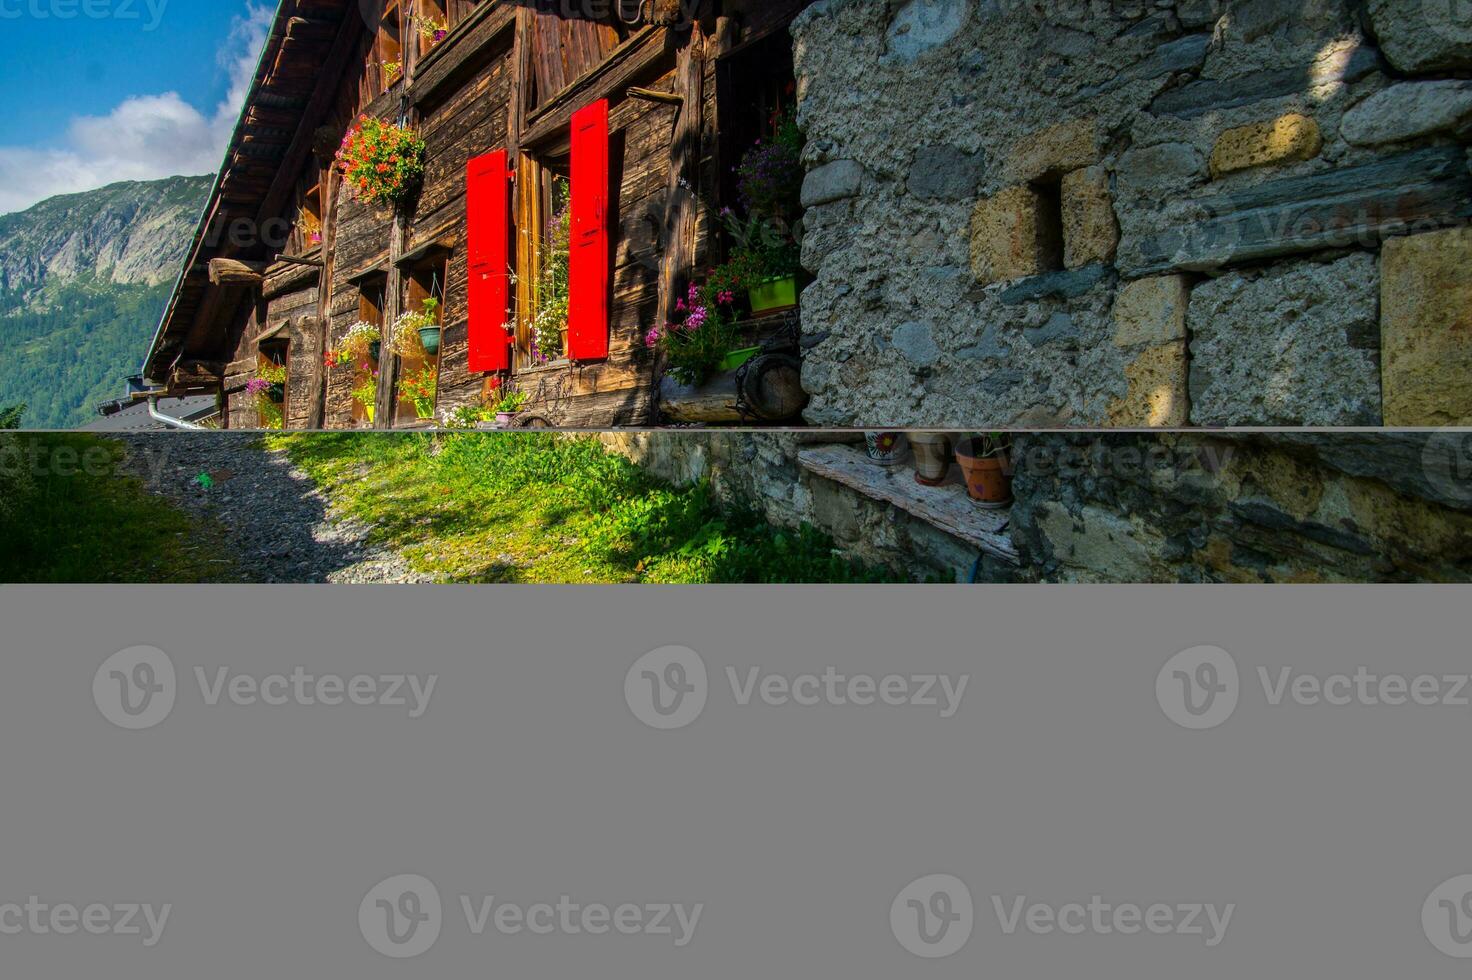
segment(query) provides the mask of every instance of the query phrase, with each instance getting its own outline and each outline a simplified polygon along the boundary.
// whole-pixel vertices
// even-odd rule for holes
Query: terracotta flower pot
[[[1001,509],[1012,504],[1011,479],[1006,455],[983,457],[979,455],[982,451],[980,440],[970,439],[959,444],[956,451],[956,457],[966,481],[969,495],[984,509]]]
[[[938,486],[945,482],[952,462],[952,437],[943,433],[917,433],[909,435],[909,442],[914,454],[916,483],[926,486]]]
[[[904,433],[894,432],[866,432],[865,436],[868,455],[871,460],[883,466],[893,466],[904,462],[907,457],[908,442]]]

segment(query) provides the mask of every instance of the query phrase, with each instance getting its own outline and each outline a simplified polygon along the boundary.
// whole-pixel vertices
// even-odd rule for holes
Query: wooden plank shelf
[[[863,450],[844,445],[824,445],[799,452],[799,463],[805,470],[848,487],[870,498],[892,505],[949,534],[977,547],[984,552],[1013,565],[1020,565],[1019,555],[1006,531],[1010,524],[1010,513],[1005,510],[985,510],[975,505],[962,485],[950,483],[937,487],[927,487],[915,482],[913,469],[907,466],[885,467],[871,461]]]

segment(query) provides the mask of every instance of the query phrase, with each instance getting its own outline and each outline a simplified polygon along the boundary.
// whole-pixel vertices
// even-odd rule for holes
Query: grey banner
[[[839,588],[360,590],[220,588],[0,588],[0,974],[19,977],[198,978],[323,977],[1022,977],[1465,976],[1472,951],[1472,856],[1464,841],[1471,785],[1463,755],[1472,727],[1467,588]]]

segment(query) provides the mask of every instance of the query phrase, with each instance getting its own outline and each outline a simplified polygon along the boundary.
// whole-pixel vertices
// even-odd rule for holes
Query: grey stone
[[[1254,280],[1235,274],[1201,284],[1193,290],[1188,316],[1193,364],[1210,365],[1210,372],[1190,372],[1191,422],[1202,426],[1348,426],[1381,424],[1379,358],[1375,351],[1354,348],[1347,342],[1346,332],[1379,324],[1379,275],[1375,256],[1358,253],[1328,264],[1304,263],[1273,270]]]
[[[934,365],[939,358],[940,351],[933,337],[933,326],[930,322],[918,321],[903,324],[895,330],[892,341],[894,348],[911,363],[918,367],[928,367]]]
[[[1001,396],[1024,381],[1025,377],[1022,371],[1015,369],[1005,369],[991,373],[980,381],[980,386],[986,393],[997,396]]]
[[[978,337],[977,342],[955,352],[958,358],[969,360],[1002,360],[1009,356],[1011,349],[1001,342],[998,329],[995,324],[989,324]]]
[[[863,177],[863,166],[854,160],[838,160],[810,171],[804,179],[800,201],[805,209],[857,196],[861,188]]]
[[[1115,276],[1111,268],[1102,264],[1094,264],[1075,270],[1064,270],[1046,273],[1019,281],[1002,292],[1000,298],[1004,305],[1015,306],[1049,297],[1064,299],[1072,299],[1088,293],[1102,282],[1114,280]]]
[[[1300,535],[1314,541],[1356,554],[1371,555],[1375,553],[1375,548],[1361,536],[1316,522],[1298,520],[1270,505],[1255,501],[1229,503],[1230,512],[1237,518],[1273,530]]]
[[[1404,141],[1435,132],[1463,130],[1472,120],[1472,81],[1427,81],[1401,83],[1375,94],[1344,114],[1340,128],[1341,134],[1351,143],[1368,146]]]
[[[1043,325],[1024,328],[1024,336],[1032,346],[1039,347],[1048,344],[1057,343],[1067,347],[1076,347],[1079,336],[1079,329],[1071,315],[1059,312],[1050,317]]]
[[[1269,182],[1243,191],[1198,200],[1204,219],[1146,240],[1122,243],[1120,265],[1132,278],[1176,269],[1210,271],[1231,264],[1333,248],[1373,244],[1386,235],[1472,217],[1472,181],[1463,151],[1455,147],[1440,147],[1410,152],[1357,167]]]
[[[1140,184],[1146,184],[1163,179],[1179,179],[1199,176],[1205,172],[1205,157],[1196,147],[1184,143],[1166,143],[1131,149],[1122,156],[1119,165],[1121,178]]]
[[[1311,77],[1306,67],[1252,73],[1223,80],[1198,80],[1164,93],[1151,102],[1150,111],[1154,114],[1189,119],[1232,108],[1303,92],[1309,87]]]
[[[1177,15],[1183,26],[1189,28],[1198,28],[1212,24],[1220,18],[1222,12],[1220,0],[1181,0],[1177,8]]]
[[[902,62],[909,62],[942,45],[957,35],[969,20],[971,3],[967,0],[909,0],[896,14],[890,24],[887,35],[887,57]]]
[[[980,154],[968,154],[953,145],[920,147],[911,168],[907,185],[911,194],[921,199],[964,200],[975,196],[983,175],[984,162]]]
[[[1387,57],[1396,68],[1409,72],[1466,68],[1472,67],[1472,12],[1466,4],[1449,0],[1368,0],[1367,10],[1376,35]]]

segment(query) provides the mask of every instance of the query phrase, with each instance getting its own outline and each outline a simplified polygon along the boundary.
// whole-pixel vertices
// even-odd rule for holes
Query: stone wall
[[[816,425],[922,426],[1437,425],[1472,422],[1472,173],[1472,17],[1465,4],[1388,0],[818,0],[794,24],[800,121],[808,135],[804,263],[816,277],[802,298],[810,422]]]
[[[720,500],[757,509],[782,526],[812,525],[832,535],[845,554],[916,577],[999,582],[1324,582],[1472,581],[1472,448],[1462,436],[1343,434],[1224,437],[1186,434],[1022,435],[1016,441],[1011,537],[1022,558],[1020,569],[987,557],[978,567],[976,549],[911,515],[800,468],[797,455],[804,446],[835,439],[833,435],[693,433],[603,435],[605,444],[677,484],[709,479]]]

